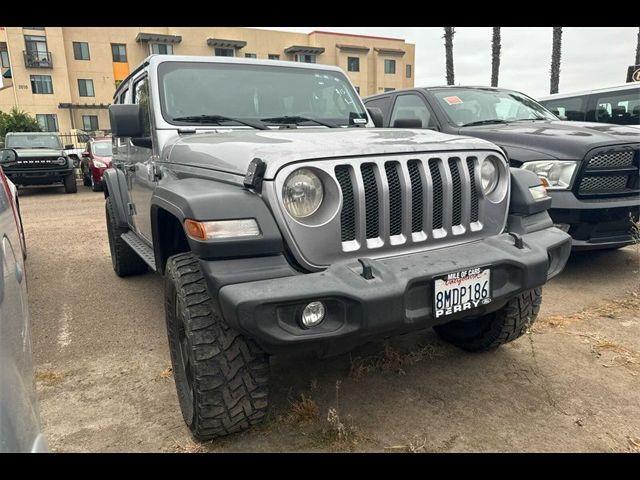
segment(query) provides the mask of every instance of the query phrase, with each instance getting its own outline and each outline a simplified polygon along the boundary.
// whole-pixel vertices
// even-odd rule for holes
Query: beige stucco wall
[[[410,63],[414,72],[414,45],[403,40],[317,32],[307,34],[234,27],[47,27],[44,32],[28,30],[18,27],[7,27],[0,31],[0,41],[7,42],[12,64],[13,86],[0,90],[0,110],[8,111],[15,105],[33,115],[51,113],[57,115],[59,131],[66,132],[73,128],[68,109],[59,109],[60,102],[87,105],[111,103],[115,85],[111,48],[112,43],[126,44],[128,65],[130,72],[150,54],[149,43],[136,43],[136,36],[141,32],[182,36],[181,43],[173,45],[175,54],[188,55],[214,55],[214,49],[206,44],[208,38],[246,41],[246,46],[236,50],[236,56],[242,57],[251,52],[261,59],[267,59],[269,54],[279,54],[281,60],[295,60],[293,55],[284,53],[285,49],[293,45],[324,47],[325,52],[317,56],[317,63],[338,65],[346,72],[363,97],[381,92],[386,88],[409,88],[413,86],[413,78],[405,78],[405,64]],[[53,68],[26,68],[22,53],[25,48],[24,35],[46,35],[48,49],[52,55]],[[82,115],[97,115],[100,129],[108,129],[108,111],[103,108],[74,109],[74,127],[82,128]],[[52,75],[54,95],[32,94],[29,75]],[[74,60],[73,42],[88,42],[91,60]],[[93,79],[95,97],[80,97],[77,79]],[[347,59],[350,55],[360,57],[360,72],[347,72]],[[384,74],[384,58],[396,59],[396,75]],[[383,55],[375,49],[404,50],[404,55]],[[350,45],[369,48],[368,51],[340,48],[336,45]]]

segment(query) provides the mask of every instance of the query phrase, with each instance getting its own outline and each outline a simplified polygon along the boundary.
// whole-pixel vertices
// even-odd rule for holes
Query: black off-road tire
[[[148,266],[132,248],[122,240],[121,235],[129,230],[117,225],[115,214],[115,206],[111,197],[107,197],[105,204],[107,230],[113,268],[118,276],[124,277],[147,272]]]
[[[77,185],[75,176],[75,172],[70,174],[64,177],[64,182],[65,192],[68,193],[76,193],[77,191]]]
[[[91,171],[88,169],[83,169],[83,186],[90,187],[91,185]]]
[[[434,327],[435,331],[446,341],[466,351],[476,352],[490,350],[521,337],[532,326],[538,315],[542,299],[542,288],[537,288],[521,294],[515,297],[499,310],[481,318],[469,321],[459,320]]]
[[[228,326],[217,310],[216,303],[209,292],[197,259],[190,253],[183,253],[168,258],[165,276],[165,306],[167,330],[177,394],[184,419],[194,438],[203,441],[245,430],[261,422],[266,416],[268,404],[269,358],[254,342]]]

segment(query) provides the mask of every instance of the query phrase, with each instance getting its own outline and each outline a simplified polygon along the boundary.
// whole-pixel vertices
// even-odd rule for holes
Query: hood
[[[26,158],[39,158],[56,157],[64,156],[64,152],[62,150],[52,149],[39,148],[35,149],[23,148],[16,149],[19,159]]]
[[[281,167],[292,162],[315,159],[319,160],[343,157],[421,152],[482,149],[500,151],[497,147],[489,142],[475,138],[450,135],[429,130],[385,129],[372,128],[308,129],[263,130],[230,130],[196,134],[180,137],[174,144],[170,153],[171,162],[211,168],[245,176],[249,163],[255,158],[259,158],[265,162],[267,166],[264,179],[272,179]]]
[[[460,128],[460,134],[483,138],[504,147],[512,160],[523,161],[550,158],[579,160],[583,159],[587,152],[596,147],[640,142],[640,130],[626,126],[585,122],[565,121],[533,121],[531,122],[516,122],[512,123]],[[532,158],[521,158],[530,156]]]

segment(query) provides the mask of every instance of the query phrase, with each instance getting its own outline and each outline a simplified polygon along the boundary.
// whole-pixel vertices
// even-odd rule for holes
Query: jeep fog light
[[[303,327],[308,328],[316,326],[322,322],[325,316],[325,308],[323,303],[319,301],[313,301],[306,305],[302,313],[301,322]]]
[[[201,241],[237,237],[251,237],[260,235],[260,230],[255,219],[249,219],[227,220],[199,222],[195,220],[187,219],[184,223],[185,229],[188,235],[193,239]]]
[[[324,193],[322,183],[320,179],[312,170],[306,168],[302,168],[295,171],[289,175],[284,183],[282,194],[284,206],[289,214],[294,218],[298,219],[308,217],[317,211],[322,202]]]

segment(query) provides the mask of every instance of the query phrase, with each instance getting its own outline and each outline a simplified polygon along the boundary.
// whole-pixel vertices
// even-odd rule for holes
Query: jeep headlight
[[[308,217],[318,210],[323,200],[323,186],[321,180],[314,172],[307,168],[301,168],[296,170],[289,175],[284,183],[282,195],[284,205],[288,213],[294,218],[298,219]]]
[[[500,170],[497,157],[492,156],[487,156],[482,162],[480,170],[481,176],[481,184],[484,195],[486,196],[493,192],[498,184],[500,179]]]
[[[533,161],[524,163],[521,167],[534,173],[538,176],[545,187],[550,190],[565,190],[570,188],[573,177],[578,165],[578,161],[566,161],[551,160],[547,161]]]

